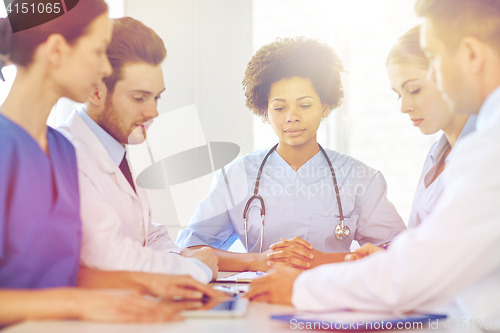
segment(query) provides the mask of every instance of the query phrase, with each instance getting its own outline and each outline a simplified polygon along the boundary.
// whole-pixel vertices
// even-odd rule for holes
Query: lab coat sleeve
[[[500,155],[498,144],[476,138],[457,148],[456,156],[464,156],[459,163],[450,163],[447,185],[436,209],[423,224],[414,229],[403,232],[394,240],[387,251],[376,253],[359,261],[324,265],[301,274],[294,283],[292,302],[299,310],[350,309],[376,311],[406,311],[416,309],[427,311],[432,310],[463,291],[467,293],[474,285],[476,290],[496,276],[496,287],[487,288],[492,295],[483,294],[484,299],[489,301],[480,308],[467,310],[477,318],[487,318],[500,313],[499,293],[500,259],[500,224],[498,206],[500,198],[500,174],[498,170]]]
[[[150,221],[148,229],[148,238],[146,246],[150,247],[157,251],[168,253],[175,253],[179,254],[182,250],[178,247],[177,247],[170,237],[168,231],[167,227],[164,225],[153,223]],[[211,278],[213,273],[209,267],[202,262],[194,258],[185,258],[190,260],[206,273],[206,275]]]
[[[168,228],[165,225],[154,223],[150,221],[148,227],[148,233],[147,242],[146,246],[151,248],[155,250],[155,251],[166,252],[180,253],[180,248],[175,245],[168,232]]]
[[[218,171],[212,182],[210,191],[206,198],[201,202],[186,229],[180,232],[177,239],[177,245],[182,248],[200,245],[206,245],[223,250],[227,250],[237,238],[230,218],[228,210],[229,208],[226,202],[226,198],[228,194],[227,187],[227,183],[222,180],[223,176],[221,171]]]
[[[191,259],[183,257],[175,253],[155,250],[154,246],[144,246],[128,237],[119,234],[121,224],[119,216],[112,206],[108,204],[106,200],[85,173],[79,172],[79,178],[81,191],[82,241],[81,262],[88,267],[104,270],[116,270],[139,271],[154,273],[182,275],[186,274],[201,282],[206,283],[212,279],[211,271],[208,277],[206,270],[202,269],[198,263]],[[164,236],[163,231],[155,232],[150,237]]]
[[[354,238],[361,246],[368,242],[377,245],[381,245],[386,242],[391,241],[402,231],[407,228],[393,205],[387,198],[387,184],[382,174],[378,171],[373,177],[369,183],[362,198],[361,211],[357,229]]]

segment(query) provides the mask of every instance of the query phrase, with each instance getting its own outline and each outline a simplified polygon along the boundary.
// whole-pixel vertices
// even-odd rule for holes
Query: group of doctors
[[[220,271],[270,270],[268,275],[253,282],[247,297],[253,300],[287,303],[306,310],[349,309],[404,311],[416,309],[434,310],[453,301],[453,297],[472,317],[489,318],[500,315],[497,299],[500,294],[500,259],[496,252],[500,239],[500,213],[495,205],[500,198],[500,177],[493,171],[500,158],[500,42],[493,37],[500,32],[500,4],[490,0],[418,0],[416,9],[425,21],[402,36],[389,52],[386,64],[392,88],[401,99],[401,110],[425,135],[444,131],[426,158],[412,208],[408,230],[387,197],[387,187],[382,174],[354,158],[320,146],[315,137],[322,120],[344,100],[341,79],[343,64],[331,47],[315,40],[300,37],[280,39],[263,47],[250,59],[243,82],[247,107],[270,124],[276,134],[278,144],[233,161],[216,174],[211,189],[174,245],[163,225],[154,224],[145,191],[136,185],[126,157],[126,145],[144,142],[148,127],[157,115],[156,104],[164,88],[161,64],[167,54],[160,36],[137,20],[126,18],[109,21],[103,0],[81,0],[74,9],[54,20],[23,32],[11,33],[8,19],[0,19],[0,61],[17,64],[18,74],[0,114],[0,325],[33,318],[71,318],[106,321],[173,321],[181,309],[201,306],[197,303],[159,303],[140,297],[141,292],[168,299],[222,296],[205,285]],[[75,110],[58,130],[45,126],[51,107],[61,96],[85,103],[84,109]],[[137,292],[123,295],[93,292],[80,288],[133,288]],[[237,238],[246,246],[247,254],[227,251]],[[353,239],[363,246],[354,253],[349,253]]]

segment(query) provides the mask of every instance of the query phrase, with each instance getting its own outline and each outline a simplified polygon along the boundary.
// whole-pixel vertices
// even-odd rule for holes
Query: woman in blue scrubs
[[[249,154],[223,168],[215,177],[210,192],[200,205],[187,228],[179,234],[177,244],[181,247],[211,246],[218,257],[220,270],[238,271],[251,270],[267,270],[273,263],[282,262],[297,268],[306,269],[322,264],[344,260],[345,254],[349,252],[352,241],[358,241],[361,245],[368,242],[381,245],[391,240],[406,227],[386,195],[386,183],[380,172],[351,157],[329,149],[320,150],[316,136],[321,122],[332,110],[340,105],[344,96],[341,80],[342,64],[335,52],[328,46],[317,41],[299,37],[282,39],[261,48],[248,64],[243,83],[248,107],[270,124],[279,141],[274,150],[270,148]],[[226,251],[237,238],[248,248],[248,253],[234,253]],[[265,206],[265,214],[260,198],[250,202],[261,166],[262,172],[257,190]],[[347,232],[339,239],[336,229],[343,217]],[[329,163],[333,166],[339,194],[334,187],[334,179]],[[247,219],[246,229],[243,217],[245,212]]]
[[[13,63],[17,65],[17,75],[7,99],[0,108],[0,326],[27,319],[79,319],[99,321],[158,321],[168,319],[167,314],[157,302],[145,300],[137,294],[119,295],[73,288],[79,278],[79,264],[81,228],[76,157],[73,146],[59,133],[45,124],[53,106],[60,97],[67,97],[83,103],[102,77],[110,74],[111,68],[106,55],[106,48],[111,38],[112,28],[107,13],[107,5],[101,0],[80,0],[78,4],[63,15],[47,23],[12,33],[10,22],[16,30],[31,22],[49,20],[54,16],[15,12],[7,19],[0,19],[0,64]],[[96,278],[88,269],[84,274]]]

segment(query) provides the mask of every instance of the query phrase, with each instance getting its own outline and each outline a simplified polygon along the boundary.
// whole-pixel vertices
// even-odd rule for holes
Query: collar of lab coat
[[[65,123],[58,128],[60,130],[75,144],[71,137],[76,138],[83,147],[78,147],[79,144],[75,146],[77,150],[82,148],[88,151],[88,156],[94,156],[97,162],[103,171],[110,174],[116,174],[117,183],[123,191],[135,198],[139,198],[134,191],[119,168],[115,163],[102,143],[94,132],[90,128],[76,111],[73,111]]]

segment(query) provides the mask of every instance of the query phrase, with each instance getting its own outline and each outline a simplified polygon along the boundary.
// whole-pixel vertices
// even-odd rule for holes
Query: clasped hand
[[[256,270],[266,270],[279,264],[302,270],[313,268],[323,264],[348,261],[358,260],[383,249],[372,244],[368,243],[363,246],[352,253],[345,252],[337,253],[325,253],[315,249],[313,246],[306,241],[298,237],[288,239],[281,238],[279,242],[272,244],[266,252],[259,254],[259,259],[257,262]]]
[[[281,238],[279,242],[275,243],[270,246],[270,251],[266,251],[267,266],[272,267],[279,263],[283,263],[291,267],[304,270],[316,267],[323,263],[323,257],[324,253],[313,248],[313,246],[306,241],[298,237],[287,239]]]

